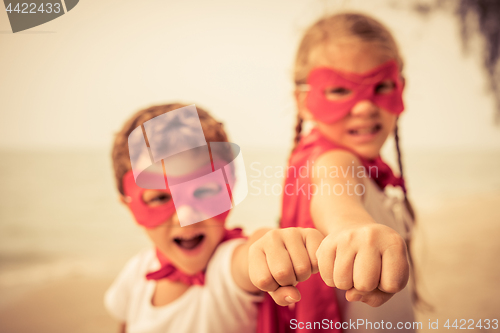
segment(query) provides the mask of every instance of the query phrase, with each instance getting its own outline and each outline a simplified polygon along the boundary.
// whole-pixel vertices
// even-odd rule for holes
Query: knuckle
[[[352,288],[352,283],[346,282],[348,281],[335,281],[335,284],[338,289],[344,290],[348,290]]]
[[[253,282],[256,287],[262,290],[267,291],[274,289],[273,286],[275,282],[273,278],[270,276],[261,276],[256,278],[255,278]]]
[[[259,246],[258,243],[260,240],[257,240],[255,243],[251,244],[248,251],[248,255],[250,258],[254,256],[252,255],[257,252],[258,246]]]
[[[375,246],[378,241],[378,237],[376,233],[373,229],[366,229],[368,230],[364,230],[363,235],[364,239],[364,243],[369,246]]]
[[[317,230],[313,228],[303,228],[300,230],[302,230],[304,234],[309,235],[315,236],[321,233]]]
[[[340,235],[336,237],[338,238],[329,237],[325,237],[321,242],[316,252],[317,256],[322,255],[326,256],[331,255],[336,248],[340,245],[340,241],[341,235]]]
[[[311,258],[311,262],[312,270],[317,272],[319,265],[319,260],[316,258]]]
[[[295,273],[300,283],[301,282],[305,280],[310,277],[311,272],[311,268],[309,266],[303,265],[299,265],[301,266],[295,267]]]
[[[379,232],[380,225],[366,225],[368,226],[361,227],[359,230],[359,236],[363,243],[364,244],[371,247],[371,246],[375,246],[379,240],[380,233]]]
[[[354,288],[355,286],[355,289],[361,292],[370,292],[376,289],[376,285],[375,285],[368,283],[364,282],[362,283],[355,283]]]
[[[327,272],[329,269],[331,261],[325,260],[319,256],[317,254],[316,264],[320,272],[325,271],[323,272]],[[312,264],[314,265],[314,263],[312,260]],[[331,270],[330,271],[331,273]]]
[[[320,245],[316,251],[315,255],[316,257],[317,262],[318,260],[318,265],[319,263],[319,261],[323,259],[323,253],[325,252],[324,249],[324,245],[323,247],[321,243]]]
[[[402,237],[397,233],[395,231],[391,236],[391,240],[394,245],[399,247],[402,249],[406,249],[406,244]]]
[[[292,227],[288,228],[282,229],[283,233],[283,236],[287,238],[292,237],[298,234],[300,235],[300,229],[295,227]]]
[[[278,281],[283,281],[288,279],[293,275],[295,275],[290,271],[292,270],[284,269],[281,269],[274,271],[273,274],[274,279]]]
[[[392,293],[392,294],[396,293],[400,291],[404,288],[406,284],[405,283],[397,282],[390,282],[385,285],[384,286],[384,291],[388,293]]]
[[[387,252],[389,252],[396,256],[398,264],[408,264],[408,254],[406,244],[402,238],[401,239],[401,240],[394,241],[387,249],[383,251],[383,255],[384,257]]]
[[[276,239],[279,238],[280,234],[280,230],[279,229],[275,229],[268,231],[265,236],[267,237],[266,238],[270,239],[271,241]]]
[[[336,287],[335,283],[334,283],[333,279],[323,279],[323,280],[327,286],[332,287]]]
[[[332,277],[328,274],[323,274],[320,270],[320,274],[321,278],[327,286],[331,287],[335,287],[334,281]]]
[[[402,237],[395,231],[394,231],[387,235],[388,239],[387,242],[389,245],[387,246],[393,248],[393,250],[395,250],[399,251],[403,253],[406,253],[406,243]]]
[[[356,236],[354,231],[352,230],[348,230],[343,232],[338,236],[339,238],[339,244],[345,245],[344,244],[348,245],[352,243],[354,240]]]

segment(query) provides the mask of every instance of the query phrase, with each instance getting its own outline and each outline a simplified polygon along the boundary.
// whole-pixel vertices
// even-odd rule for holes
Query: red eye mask
[[[153,228],[162,224],[170,218],[177,211],[183,207],[189,207],[188,213],[178,216],[182,226],[198,222],[207,219],[203,217],[213,217],[221,222],[225,221],[232,206],[230,193],[230,187],[234,182],[234,178],[231,172],[225,172],[229,183],[227,184],[222,171],[223,166],[216,164],[214,173],[210,164],[189,174],[178,177],[167,176],[168,182],[175,185],[167,186],[166,190],[156,190],[169,194],[172,198],[165,203],[154,207],[148,206],[143,199],[143,195],[146,189],[137,186],[132,170],[126,173],[123,178],[123,184],[124,192],[127,197],[129,206],[137,222],[144,227]],[[164,174],[145,172],[141,174],[142,181],[152,184],[165,183]],[[207,183],[211,185],[206,188]]]
[[[334,70],[330,68],[317,68],[312,70],[308,78],[308,84],[310,88],[306,100],[306,105],[308,109],[313,115],[316,120],[326,123],[333,123],[345,117],[358,102],[365,100],[369,100],[379,107],[394,114],[399,115],[404,109],[402,94],[404,84],[400,76],[398,65],[394,60],[390,60],[382,65],[362,74]],[[342,88],[352,92],[347,96],[336,100],[330,100],[325,97],[325,90]],[[377,93],[377,88],[382,82],[387,80],[392,81],[394,87],[392,90],[381,93]]]

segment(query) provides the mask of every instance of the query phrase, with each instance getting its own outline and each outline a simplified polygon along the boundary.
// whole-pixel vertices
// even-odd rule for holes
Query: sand
[[[72,278],[44,284],[24,290],[11,290],[9,294],[10,300],[8,306],[3,306],[0,310],[0,332],[4,333],[25,332],[52,333],[82,333],[87,332],[100,333],[117,331],[118,325],[105,311],[102,301],[102,295],[111,282],[111,279]]]
[[[476,324],[479,319],[500,319],[500,243],[498,239],[500,235],[500,194],[488,196],[456,199],[449,202],[440,210],[432,213],[423,214],[421,218],[421,227],[417,230],[415,247],[416,264],[420,277],[420,290],[428,302],[434,306],[434,312],[422,311],[417,311],[417,319],[428,324],[429,320],[433,321],[438,320],[442,331],[447,330],[441,326],[449,319],[452,324],[455,319],[464,319],[468,321],[467,327],[473,319]],[[428,326],[424,325],[424,331],[429,331]],[[473,331],[479,331],[478,327]]]

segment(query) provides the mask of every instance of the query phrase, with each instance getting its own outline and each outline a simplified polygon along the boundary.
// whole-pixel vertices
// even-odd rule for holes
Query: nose
[[[180,226],[180,222],[177,212],[175,212],[172,217],[171,222],[172,220],[172,226]]]
[[[373,103],[372,101],[368,100],[362,100],[355,104],[353,108],[351,110],[351,115],[357,117],[371,117],[376,115],[379,111],[379,110],[378,106]]]
[[[174,223],[178,223],[182,226],[184,226],[192,224],[208,219],[209,217],[192,207],[188,205],[184,205],[176,209],[176,214],[174,214]]]

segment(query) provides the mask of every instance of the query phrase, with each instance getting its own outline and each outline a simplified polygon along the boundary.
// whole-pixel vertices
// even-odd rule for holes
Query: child
[[[259,314],[259,332],[287,332],[291,328],[299,332],[320,330],[318,326],[305,325],[325,319],[344,322],[324,328],[320,331],[373,331],[381,328],[380,321],[391,322],[392,329],[406,330],[396,323],[413,321],[411,298],[406,287],[409,275],[407,248],[413,216],[406,194],[402,173],[396,122],[403,109],[402,92],[405,83],[401,73],[403,64],[396,43],[388,30],[380,23],[367,15],[346,13],[321,19],[307,30],[299,46],[295,64],[295,96],[298,108],[295,145],[290,157],[285,182],[280,227],[315,227],[325,236],[317,253],[320,273],[297,285],[302,297],[300,302],[285,308],[277,308],[272,301],[266,300]],[[391,132],[395,135],[401,174],[401,178],[396,177],[380,157],[380,150]],[[404,201],[387,197],[383,190],[388,184],[404,190]],[[371,325],[355,327],[348,325],[349,319],[369,321]],[[302,133],[302,121],[309,121],[313,128],[309,133]],[[346,291],[345,298],[352,303],[345,303],[343,295],[337,301],[335,288]]]
[[[228,142],[224,128],[204,110],[179,104],[171,104],[150,107],[135,114],[116,136],[112,153],[115,176],[121,202],[126,205],[155,247],[141,252],[130,260],[106,293],[105,304],[109,312],[120,321],[122,332],[242,332],[255,332],[257,304],[263,297],[250,281],[248,269],[248,249],[265,231],[259,230],[246,240],[239,229],[225,230],[224,223],[229,211],[217,210],[224,202],[223,194],[234,185],[234,170],[225,167],[235,158],[231,152],[213,145],[209,156],[206,142]],[[258,281],[279,279],[279,273],[267,263],[287,264],[287,260],[281,260],[284,253],[289,263],[311,267],[299,278],[303,281],[318,270],[315,253],[323,237],[315,229],[296,229],[291,232],[276,230],[262,238],[265,247],[255,243],[253,263],[260,267],[251,275]],[[159,149],[185,151],[166,158],[137,175],[139,163],[148,166]],[[212,176],[222,171],[214,166],[224,167],[226,174],[222,181]],[[287,244],[284,237],[298,237],[304,241]],[[194,144],[196,148],[190,151],[181,149]],[[138,149],[142,146],[145,150],[146,161]],[[157,120],[167,115],[169,124]],[[136,184],[147,184],[153,189],[144,189]],[[165,185],[164,171],[169,184]],[[186,109],[194,117],[186,116]],[[143,129],[148,134],[144,140]],[[155,118],[155,122],[146,122]]]

